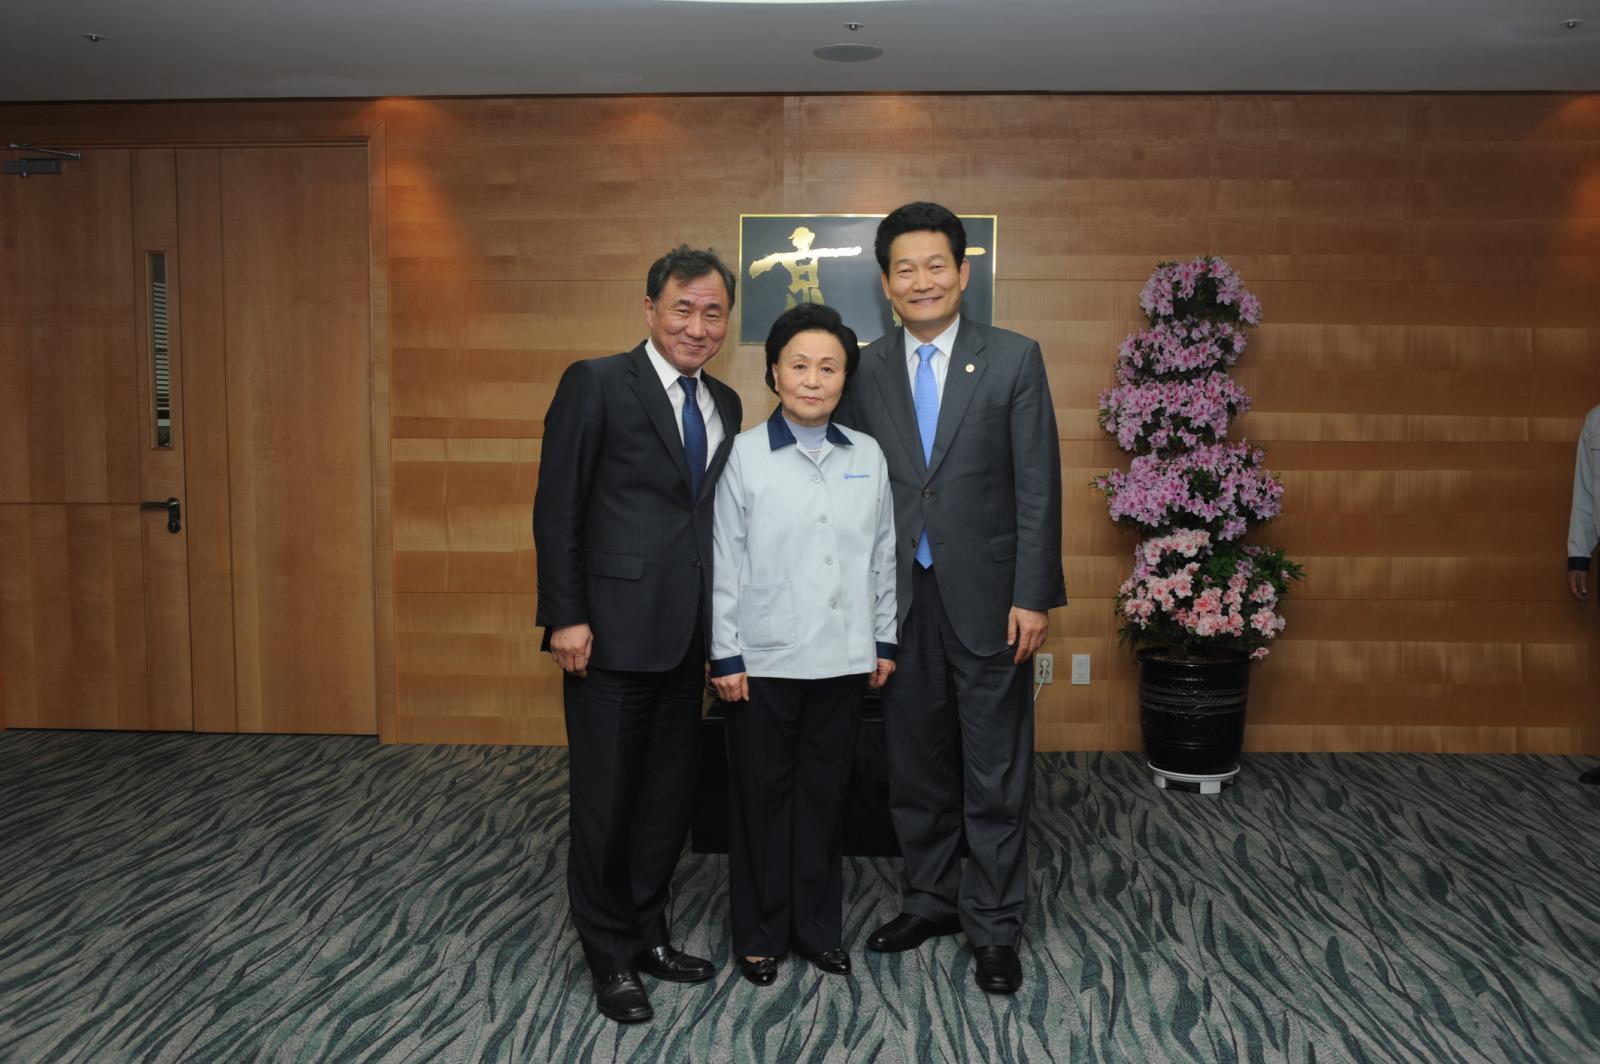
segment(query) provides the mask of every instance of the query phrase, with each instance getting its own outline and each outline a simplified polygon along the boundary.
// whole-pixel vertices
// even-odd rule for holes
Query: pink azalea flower
[[[1128,467],[1095,477],[1113,519],[1139,527],[1147,537],[1134,549],[1134,570],[1119,587],[1116,606],[1135,642],[1161,643],[1178,653],[1239,652],[1259,661],[1286,623],[1276,607],[1301,569],[1284,561],[1282,552],[1241,542],[1247,531],[1281,512],[1283,482],[1266,468],[1263,451],[1226,438],[1233,419],[1250,409],[1251,398],[1227,373],[1247,348],[1245,329],[1261,321],[1261,303],[1223,259],[1204,255],[1183,262],[1161,262],[1140,291],[1139,301],[1151,325],[1126,337],[1118,350],[1114,385],[1099,396],[1099,422],[1133,458]]]

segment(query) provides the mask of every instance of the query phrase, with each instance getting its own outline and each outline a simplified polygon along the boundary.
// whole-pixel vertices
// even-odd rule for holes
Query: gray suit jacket
[[[931,461],[924,460],[908,376],[903,329],[897,329],[867,346],[834,419],[876,437],[886,457],[894,495],[897,538],[897,592],[901,632],[912,597],[910,582],[916,543],[927,528],[939,587],[950,622],[965,648],[978,655],[994,655],[1005,649],[1008,612],[1012,605],[1040,611],[1067,604],[1060,552],[1061,516],[1060,451],[1052,400],[1039,345],[1026,337],[962,317],[944,386]]]

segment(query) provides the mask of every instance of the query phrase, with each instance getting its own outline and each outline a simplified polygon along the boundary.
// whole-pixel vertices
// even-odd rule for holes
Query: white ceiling
[[[0,0],[0,101],[439,95],[909,91],[1263,91],[1600,90],[1600,0],[865,0],[843,3],[692,3],[679,0]],[[856,65],[814,59],[812,49],[837,42],[883,47],[883,58]],[[1575,31],[1561,26],[1567,17],[1584,20]]]

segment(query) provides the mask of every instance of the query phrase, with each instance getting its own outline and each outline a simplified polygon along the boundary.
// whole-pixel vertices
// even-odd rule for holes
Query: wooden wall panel
[[[376,675],[372,452],[367,161],[360,148],[225,149],[220,155],[222,263],[225,286],[226,373],[236,681],[239,731],[377,733]]]
[[[190,630],[195,731],[228,732],[239,731],[235,681],[233,571],[224,280],[222,258],[220,161],[217,149],[186,149],[176,153],[177,194],[182,225],[179,248],[179,284],[186,300],[180,335],[186,355],[181,369],[185,395],[185,474],[187,497]]]
[[[164,719],[151,714],[147,691],[144,560],[140,513],[132,507],[36,504],[0,504],[0,662],[4,665],[7,726],[101,729],[147,729],[164,727]]]
[[[370,403],[368,430],[371,448],[372,497],[370,501],[373,534],[372,565],[375,596],[373,606],[375,708],[380,741],[396,742],[397,683],[396,679],[393,534],[392,525],[392,367],[390,323],[387,134],[381,124],[367,140],[368,266],[369,297]]]
[[[385,135],[391,330],[396,727],[400,741],[561,741],[560,676],[536,651],[528,512],[546,403],[568,362],[629,347],[641,337],[642,274],[653,257],[680,240],[735,252],[739,212],[879,212],[910,198],[937,198],[958,210],[999,213],[997,320],[1042,341],[1062,436],[1064,557],[1072,605],[1054,613],[1049,651],[1093,654],[1094,684],[1049,687],[1039,696],[1039,744],[1044,749],[1136,747],[1135,677],[1109,609],[1135,540],[1110,525],[1089,477],[1126,460],[1098,427],[1094,411],[1123,334],[1141,324],[1136,295],[1156,259],[1217,252],[1235,264],[1266,306],[1238,375],[1257,400],[1238,430],[1266,447],[1289,487],[1284,518],[1265,534],[1309,567],[1282,644],[1255,676],[1251,749],[1599,750],[1600,619],[1564,597],[1562,553],[1575,434],[1600,384],[1600,96],[936,96],[415,100],[0,108],[8,127],[39,139],[211,143]],[[741,390],[751,424],[770,408],[758,348],[729,346],[710,368]]]
[[[140,495],[141,500],[188,499],[184,481],[182,299],[181,286],[172,282],[181,274],[178,238],[175,153],[167,148],[131,152],[134,208],[131,274],[140,288],[134,302],[137,342]],[[193,719],[188,572],[187,567],[189,521],[176,535],[169,532],[164,510],[141,513],[145,566],[147,673],[151,728],[192,731]],[[160,254],[165,258],[170,402],[170,446],[155,448],[155,370],[150,300],[151,278],[150,255]]]
[[[132,212],[129,153],[105,151],[51,179],[0,182],[0,431],[0,502],[77,503],[137,502],[140,497],[137,405],[124,399],[138,390],[133,311],[135,293],[130,271]]]

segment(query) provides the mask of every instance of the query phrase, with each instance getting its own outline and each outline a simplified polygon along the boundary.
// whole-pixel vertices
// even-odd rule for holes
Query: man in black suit
[[[643,1022],[654,1016],[638,972],[681,983],[711,979],[714,966],[672,947],[667,924],[669,885],[691,821],[696,723],[703,699],[715,484],[742,423],[741,401],[731,388],[701,371],[722,345],[735,299],[735,277],[714,253],[680,246],[655,262],[648,272],[644,314],[650,337],[631,351],[569,365],[548,408],[533,516],[538,570],[537,622],[546,628],[544,644],[563,671],[570,768],[569,900],[593,981],[598,1010],[619,1023]]]
[[[868,938],[869,948],[886,953],[914,949],[930,937],[965,932],[974,950],[976,981],[986,992],[1013,993],[1023,978],[1016,948],[1026,896],[1026,848],[1034,732],[1030,659],[1046,638],[1049,609],[1067,603],[1060,555],[1061,507],[1058,434],[1042,356],[1034,340],[960,316],[961,299],[969,277],[964,226],[950,210],[932,203],[911,203],[889,214],[879,226],[875,247],[885,293],[904,325],[869,345],[835,419],[873,435],[884,451],[893,488],[898,548],[899,661],[884,694],[892,815],[905,863],[903,912]],[[958,853],[963,826],[971,855],[963,872]]]

